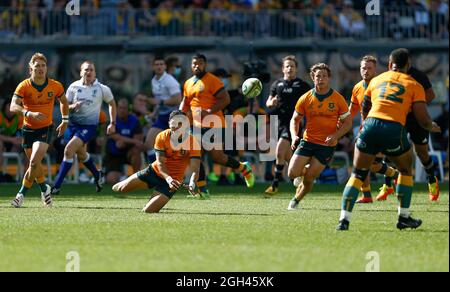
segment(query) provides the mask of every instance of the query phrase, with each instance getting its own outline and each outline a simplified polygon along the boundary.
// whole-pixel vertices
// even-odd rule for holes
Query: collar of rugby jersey
[[[158,79],[156,75],[154,77],[155,81],[160,82],[162,82],[167,75],[168,74],[165,70],[159,79]]]
[[[204,71],[206,72],[202,72],[202,75],[201,73],[199,77],[198,75],[198,77],[194,75],[195,79],[194,77],[194,84],[195,84],[205,76],[208,72]]]
[[[94,86],[98,85],[99,83],[98,79],[96,78],[92,84],[91,85],[87,85],[83,84],[83,80],[82,77],[79,81],[80,85],[83,86],[87,87]]]
[[[33,87],[40,92],[42,92],[48,84],[48,79],[47,77],[45,81],[42,85],[38,85],[32,81],[31,77],[30,80],[30,81]]]
[[[333,94],[333,90],[331,87],[329,91],[328,92],[328,93],[322,95],[322,94],[317,93],[315,89],[313,89],[313,95],[321,102]]]
[[[364,89],[367,89],[368,85],[368,83],[367,82],[363,80],[363,84],[362,84]]]

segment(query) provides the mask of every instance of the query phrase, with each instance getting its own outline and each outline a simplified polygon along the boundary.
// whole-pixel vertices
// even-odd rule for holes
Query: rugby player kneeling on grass
[[[112,189],[116,192],[128,192],[144,188],[154,189],[153,195],[143,209],[143,212],[150,213],[156,213],[164,207],[180,187],[186,187],[192,196],[198,195],[195,189],[200,167],[201,151],[200,146],[189,131],[190,125],[188,118],[182,111],[176,110],[171,113],[169,119],[169,129],[163,131],[157,135],[154,147],[156,154],[156,161],[144,169],[136,173],[124,180],[114,185]],[[183,185],[183,176],[188,165],[190,166],[192,173],[188,187]]]

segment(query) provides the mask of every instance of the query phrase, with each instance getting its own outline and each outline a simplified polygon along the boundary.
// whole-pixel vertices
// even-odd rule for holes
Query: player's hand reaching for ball
[[[178,190],[182,185],[182,183],[176,180],[169,176],[166,179],[166,181],[169,186],[171,190]]]

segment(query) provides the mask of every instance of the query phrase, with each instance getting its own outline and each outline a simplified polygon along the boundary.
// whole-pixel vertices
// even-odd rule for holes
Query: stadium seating
[[[14,160],[17,162],[17,166],[15,178],[18,183],[22,178],[24,174],[24,166],[22,156],[20,153],[14,152],[3,152],[2,155],[4,160],[3,161],[3,169],[6,169],[8,164],[9,160]]]

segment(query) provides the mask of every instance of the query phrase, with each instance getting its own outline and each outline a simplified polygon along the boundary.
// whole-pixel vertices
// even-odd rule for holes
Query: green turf
[[[184,191],[180,191],[161,213],[150,215],[139,212],[148,198],[148,192],[139,192],[122,198],[114,197],[109,187],[99,196],[93,195],[94,187],[83,185],[64,185],[62,195],[55,197],[54,208],[42,209],[36,185],[25,200],[25,208],[15,210],[9,204],[18,187],[4,184],[0,187],[0,271],[65,271],[67,262],[66,255],[70,250],[80,253],[80,271],[364,271],[368,262],[366,256],[369,251],[376,251],[380,256],[380,271],[449,271],[449,206],[448,185],[444,186],[440,200],[434,203],[429,203],[424,185],[416,185],[413,200],[414,216],[423,219],[424,223],[419,230],[396,231],[396,199],[391,197],[385,202],[377,202],[371,205],[357,205],[350,225],[351,231],[338,233],[335,229],[340,212],[340,199],[342,186],[319,186],[302,202],[300,211],[286,212],[292,188],[285,184],[279,195],[270,199],[262,198],[263,185],[256,186],[252,191],[233,187],[212,188],[212,199],[205,201],[186,200]]]

